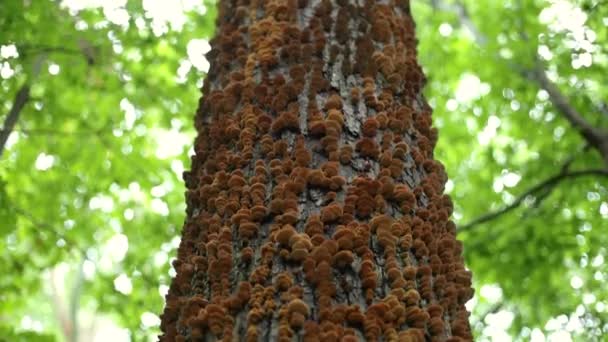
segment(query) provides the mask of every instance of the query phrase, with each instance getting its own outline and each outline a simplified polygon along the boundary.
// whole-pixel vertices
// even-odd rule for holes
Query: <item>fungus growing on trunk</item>
[[[464,303],[472,296],[470,276],[463,266],[462,246],[455,238],[455,224],[448,219],[454,208],[448,196],[442,194],[447,177],[444,168],[432,158],[438,132],[431,125],[431,112],[421,92],[425,79],[417,63],[414,30],[408,0],[393,0],[384,2],[333,0],[255,1],[227,0],[219,2],[218,30],[208,57],[212,66],[202,88],[204,94],[194,122],[199,134],[195,141],[192,170],[184,174],[187,187],[187,217],[174,266],[177,273],[171,284],[161,322],[162,341],[196,341],[216,338],[224,340],[341,340],[454,341],[471,339]]]

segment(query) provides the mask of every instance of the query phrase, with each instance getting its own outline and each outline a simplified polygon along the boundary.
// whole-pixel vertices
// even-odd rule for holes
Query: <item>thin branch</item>
[[[478,324],[485,324],[485,318],[491,314],[495,314],[503,309],[505,305],[506,304],[502,302],[498,302],[493,304],[490,308],[482,313],[476,320],[471,323],[471,326],[475,326]]]
[[[568,172],[563,172],[561,171],[557,174],[530,188],[518,197],[509,205],[496,211],[490,212],[479,217],[466,224],[460,226],[458,232],[470,230],[474,227],[481,224],[495,219],[519,207],[525,199],[549,188],[555,187],[562,181],[575,178],[594,175],[599,176],[608,177],[608,169],[589,169],[587,170],[583,170]]]
[[[606,102],[602,102],[597,105],[597,110],[605,116],[608,117],[608,105]]]
[[[1,157],[5,147],[5,145],[23,109],[30,98],[30,86],[26,81],[17,92],[11,108],[5,119],[2,129],[0,132],[0,157]],[[32,80],[36,78],[40,72],[41,67],[46,55],[38,55],[32,69]]]
[[[18,44],[16,46],[18,51],[23,51],[29,53],[60,53],[78,55],[82,53],[79,50],[67,48],[62,46],[38,45],[26,44]]]
[[[560,173],[564,174],[568,172],[570,167],[578,155],[588,150],[589,145],[587,144],[583,146],[583,148],[576,154],[574,154],[567,158],[560,168]]]
[[[487,45],[488,39],[476,26],[471,17],[465,4],[460,1],[456,1],[455,3],[448,3],[443,0],[429,0],[433,9],[447,11],[456,14],[460,23],[472,36],[476,44],[483,48]],[[519,74],[524,74],[527,70],[514,62],[504,58],[497,54],[491,56],[498,62],[503,64],[513,71]]]
[[[573,154],[564,161],[560,169],[560,174],[566,174],[570,171],[570,167],[578,156],[589,150],[590,146],[589,144],[586,144],[579,149],[575,154]],[[556,187],[548,187],[539,194],[535,199],[533,206],[534,209],[538,208],[542,203],[553,191]],[[530,212],[524,214],[524,219],[530,213]]]
[[[42,45],[26,44],[18,44],[17,47],[18,51],[22,51],[26,53],[38,53],[36,54],[44,53],[46,54],[57,53],[69,55],[81,56],[84,57],[89,65],[94,65],[98,51],[98,47],[92,44],[84,39],[78,39],[77,43],[78,45],[78,49],[74,49],[63,46]]]
[[[608,131],[604,131],[594,127],[574,108],[568,99],[551,80],[547,77],[546,72],[542,66],[539,55],[535,54],[534,58],[535,66],[532,70],[526,70],[507,62],[508,65],[523,76],[535,82],[549,94],[549,98],[554,107],[560,112],[591,146],[595,147],[601,155],[604,161],[608,166]],[[479,31],[477,27],[471,19],[465,6],[462,2],[457,1],[453,4],[449,4],[441,0],[431,0],[431,5],[435,8],[450,11],[456,14],[464,27],[473,35],[476,43],[480,46],[484,46],[487,41],[487,37]],[[523,29],[524,25],[519,21],[520,26],[519,35],[523,40],[527,40],[527,34]]]
[[[448,3],[441,0],[431,0],[432,8],[438,9],[455,13],[463,26],[471,33],[474,39],[478,45],[483,46],[487,43],[487,38],[478,30],[476,26],[471,19],[467,9],[459,0],[452,4]]]
[[[57,239],[61,239],[65,241],[66,245],[72,248],[76,251],[81,255],[86,258],[86,250],[81,247],[74,241],[70,238],[56,230],[53,226],[45,222],[40,221],[31,214],[24,210],[19,207],[9,204],[9,207],[13,209],[18,215],[28,220],[32,224],[49,232],[54,235]]]
[[[83,55],[87,60],[89,64],[93,64],[94,60],[93,50],[93,46],[85,40],[79,40],[80,50],[74,50],[59,46],[33,45],[18,45],[18,49],[31,52],[35,51],[37,55],[32,68],[31,81],[37,77],[47,54],[54,52]],[[30,98],[30,84],[26,81],[17,92],[11,108],[0,131],[0,157],[1,157],[6,143],[18,120],[21,112]]]
[[[68,131],[64,130],[44,129],[32,129],[14,128],[13,131],[22,133],[28,135],[67,135],[65,136],[72,135],[89,135],[100,134],[103,132],[100,130],[90,130]],[[3,128],[0,132],[6,132]]]
[[[562,94],[557,85],[548,78],[546,72],[538,62],[535,68],[528,75],[539,84],[539,86],[547,92],[550,100],[553,105],[570,123],[583,137],[590,145],[598,149],[604,160],[608,165],[608,132],[601,131],[589,123],[570,103],[564,94]]]
[[[550,186],[552,187],[547,187],[539,192],[539,193],[535,198],[533,205],[533,209],[539,208],[543,201],[552,193],[556,186]],[[568,174],[570,167],[576,158],[578,154],[572,154],[562,165],[559,174]],[[533,211],[529,211],[523,215],[524,218],[528,216]],[[588,145],[587,145],[582,149],[585,150]]]
[[[0,157],[1,157],[6,143],[10,134],[18,120],[20,114],[22,110],[28,101],[30,94],[30,88],[27,83],[22,85],[15,96],[12,107],[9,112],[4,121],[3,128],[0,132]]]

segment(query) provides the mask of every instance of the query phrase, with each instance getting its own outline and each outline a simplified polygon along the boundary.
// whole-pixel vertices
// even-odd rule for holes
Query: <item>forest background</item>
[[[0,341],[155,341],[164,297],[173,272],[171,266],[185,214],[183,171],[189,168],[194,136],[193,119],[203,79],[210,66],[204,56],[215,28],[215,1],[204,0],[0,0],[0,156]],[[419,59],[428,77],[426,95],[434,109],[434,123],[440,135],[435,157],[445,165],[450,178],[446,187],[455,204],[454,218],[465,246],[466,261],[474,276],[475,297],[468,304],[476,340],[588,341],[605,340],[608,330],[608,246],[608,89],[605,85],[608,68],[608,6],[600,0],[528,0],[484,1],[412,0],[419,42]]]

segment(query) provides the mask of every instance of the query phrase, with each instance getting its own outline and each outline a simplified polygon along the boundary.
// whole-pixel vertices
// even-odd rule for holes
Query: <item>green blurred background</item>
[[[181,172],[190,166],[189,157],[194,136],[193,119],[203,78],[210,65],[203,55],[208,51],[216,17],[215,0],[1,0],[0,5],[0,123],[14,107],[18,92],[28,86],[31,92],[0,156],[0,341],[149,341],[158,336],[159,315],[171,276],[170,260],[174,257],[185,212]],[[606,169],[606,162],[569,122],[538,78],[540,70],[591,126],[608,129],[608,3],[603,1],[530,0],[484,1],[414,0],[412,4],[419,41],[419,59],[428,77],[427,97],[434,108],[434,122],[441,133],[435,156],[446,165],[450,179],[446,187],[456,204],[454,218],[461,228],[467,265],[474,273],[475,298],[466,305],[472,310],[471,322],[478,341],[581,341],[608,340],[608,268],[605,260],[608,250],[608,176],[587,170]]]

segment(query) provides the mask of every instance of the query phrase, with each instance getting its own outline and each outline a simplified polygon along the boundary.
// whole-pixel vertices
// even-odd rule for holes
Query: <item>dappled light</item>
[[[605,30],[608,14],[598,2],[550,1],[534,5],[528,2],[468,2],[434,1],[413,6],[420,34],[434,39],[420,39],[421,62],[431,79],[426,92],[435,103],[434,121],[440,123],[440,138],[436,152],[447,168],[450,179],[446,185],[455,202],[454,218],[459,222],[468,262],[477,284],[476,297],[471,301],[472,319],[479,340],[508,341],[514,340],[551,341],[590,340],[606,334],[605,308],[608,294],[603,290],[604,272],[585,260],[605,255],[606,208],[607,193],[605,171],[607,160],[597,146],[590,148],[572,116],[564,114],[566,107],[556,105],[563,94],[571,106],[592,126],[605,131],[607,120],[605,105],[606,98],[599,75],[606,72],[606,50],[600,47],[608,38]],[[497,284],[501,290],[501,297],[488,298],[487,283]],[[548,77],[537,77],[525,69],[543,67]],[[595,67],[589,74],[578,71]],[[483,96],[479,85],[487,84]],[[555,90],[551,82],[558,84],[559,90]],[[431,14],[432,9],[444,11]]]
[[[155,341],[160,333],[161,315],[177,267],[176,258],[186,215],[185,183],[197,150],[195,119],[204,78],[213,71],[212,47],[218,12],[215,0],[77,0],[43,1],[0,0],[0,255],[0,341]],[[433,109],[432,119],[439,136],[432,157],[443,164],[447,175],[442,191],[451,197],[457,236],[463,243],[466,269],[472,271],[475,294],[466,304],[475,341],[593,341],[608,336],[608,98],[606,83],[608,68],[608,6],[597,0],[485,1],[424,0],[411,2],[418,42],[418,61],[427,77],[424,93]],[[382,154],[374,140],[378,127],[402,124],[378,111],[348,148],[338,150],[336,141],[324,140],[334,159],[349,162],[356,154],[391,165],[393,158]],[[278,136],[298,125],[298,117],[283,116],[270,129],[269,135]],[[324,169],[332,177],[318,176],[318,184],[331,184],[333,194],[317,201],[331,203],[344,180]],[[284,143],[260,142],[255,148],[274,154],[297,143],[296,139]],[[343,209],[328,205],[322,216],[327,223],[340,219]],[[381,89],[361,90],[347,95],[354,98],[379,96]],[[338,99],[317,96],[328,103],[326,110],[342,108]],[[324,134],[334,128],[324,122],[310,128]],[[235,184],[257,172],[251,167],[247,174],[231,178]],[[302,94],[294,93],[295,103],[308,105]],[[348,127],[349,120],[334,113],[335,121]],[[240,138],[244,119],[230,133]],[[370,196],[367,202],[383,202],[382,196]],[[356,211],[366,211],[365,203],[361,199]],[[343,250],[344,265],[353,257]],[[340,79],[326,69],[318,72]],[[400,153],[414,159],[404,146]],[[407,186],[398,196],[410,196]],[[263,117],[256,127],[266,125]]]

